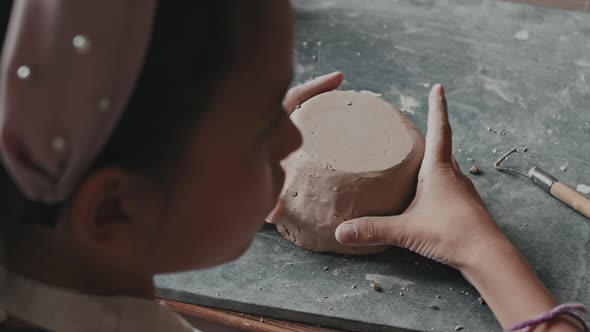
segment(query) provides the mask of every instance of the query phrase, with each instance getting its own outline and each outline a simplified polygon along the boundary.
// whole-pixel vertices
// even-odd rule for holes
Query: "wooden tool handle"
[[[555,197],[572,208],[580,213],[589,219],[590,219],[590,201],[572,188],[560,182],[555,182],[550,189],[550,193]]]

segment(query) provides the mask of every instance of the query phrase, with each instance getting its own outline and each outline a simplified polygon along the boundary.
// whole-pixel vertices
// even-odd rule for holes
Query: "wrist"
[[[544,313],[554,308],[558,304],[550,293],[541,282],[523,257],[506,237],[482,242],[481,246],[474,248],[473,253],[460,270],[464,276],[478,291],[483,297],[503,327],[506,328]]]
[[[497,231],[484,237],[477,237],[472,240],[472,244],[463,248],[463,252],[456,268],[464,274],[473,274],[485,269],[492,263],[500,265],[505,265],[509,262],[514,262],[514,257],[521,257],[518,250],[502,232],[498,229]]]

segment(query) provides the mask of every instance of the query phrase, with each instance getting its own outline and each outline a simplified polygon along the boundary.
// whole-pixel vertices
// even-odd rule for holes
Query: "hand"
[[[441,85],[434,85],[429,97],[429,109],[425,156],[420,170],[416,198],[402,215],[386,217],[365,217],[343,223],[336,229],[336,237],[341,244],[357,245],[388,244],[407,248],[429,258],[448,264],[459,269],[466,278],[482,295],[504,329],[537,316],[555,307],[557,302],[543,285],[518,251],[502,233],[488,212],[471,181],[461,172],[457,163],[452,156],[452,136],[449,124],[444,90]],[[561,316],[550,322],[539,326],[535,331],[577,331],[580,327],[568,317]]]
[[[452,134],[448,119],[446,100],[443,87],[435,84],[430,92],[429,101],[428,127],[425,156],[419,174],[417,192],[415,198],[407,210],[399,216],[377,217],[366,217],[348,221],[339,226],[336,231],[336,238],[340,243],[348,245],[378,245],[387,244],[407,248],[421,255],[452,266],[459,268],[478,258],[478,252],[500,245],[507,247],[512,247],[489,214],[470,179],[463,175],[452,155]]]
[[[313,97],[322,93],[334,90],[338,88],[342,82],[344,78],[343,74],[339,72],[336,72],[318,77],[312,80],[289,90],[284,99],[283,106],[289,115],[291,114],[297,106],[312,98]]]

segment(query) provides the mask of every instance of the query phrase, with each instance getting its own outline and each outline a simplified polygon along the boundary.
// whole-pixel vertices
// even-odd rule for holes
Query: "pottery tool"
[[[548,173],[536,166],[531,166],[528,160],[515,148],[511,150],[498,159],[494,164],[494,167],[498,170],[503,172],[525,177],[529,179],[538,186],[562,202],[575,210],[589,219],[590,219],[590,201],[579,193],[574,189],[564,184]],[[512,156],[518,156],[529,164],[528,170],[522,171],[515,168],[506,166],[506,161]]]

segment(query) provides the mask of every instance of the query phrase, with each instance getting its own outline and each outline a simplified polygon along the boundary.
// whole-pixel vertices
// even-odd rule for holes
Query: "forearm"
[[[536,317],[552,309],[558,304],[551,294],[545,287],[531,269],[526,261],[511,244],[501,245],[501,249],[478,253],[474,261],[460,269],[463,274],[481,294],[504,329],[509,328],[519,323]],[[538,326],[534,331],[580,331],[579,325],[566,317],[560,316],[552,322]]]

